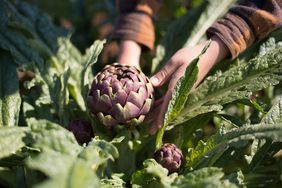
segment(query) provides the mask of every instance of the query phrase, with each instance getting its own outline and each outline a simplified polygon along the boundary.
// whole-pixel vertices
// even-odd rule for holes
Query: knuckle
[[[160,77],[163,78],[165,78],[168,74],[168,73],[167,69],[163,69],[160,73]]]

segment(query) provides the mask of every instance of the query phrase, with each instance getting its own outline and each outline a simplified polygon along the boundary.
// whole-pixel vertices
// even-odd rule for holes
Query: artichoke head
[[[163,144],[159,150],[154,153],[154,159],[171,173],[176,172],[178,172],[182,164],[183,155],[180,149],[175,146],[174,144],[166,143],[167,144]]]
[[[90,142],[93,137],[94,137],[94,133],[92,127],[90,123],[82,120],[74,120],[68,123],[70,124],[67,125],[67,129],[73,133],[78,143],[81,144]]]
[[[139,70],[133,66],[122,65],[117,63],[111,65],[107,65],[103,70],[96,75],[92,84],[91,90],[88,96],[87,101],[88,107],[93,114],[98,118],[100,122],[107,126],[114,126],[118,124],[127,125],[137,125],[141,123],[144,119],[146,114],[150,111],[153,101],[153,87],[148,78]]]

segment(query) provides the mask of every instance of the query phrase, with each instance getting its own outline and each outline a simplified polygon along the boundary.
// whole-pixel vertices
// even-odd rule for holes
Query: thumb
[[[177,67],[175,66],[170,62],[168,62],[163,68],[150,78],[150,80],[154,87],[157,87],[163,85],[168,79],[170,77]]]

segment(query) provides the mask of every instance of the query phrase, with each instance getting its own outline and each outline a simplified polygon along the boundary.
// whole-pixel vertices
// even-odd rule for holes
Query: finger
[[[153,85],[153,86],[158,87],[162,85],[164,84],[162,83],[165,83],[172,74],[178,67],[178,65],[173,63],[172,63],[171,59],[163,68],[152,77],[151,78],[150,80]]]
[[[180,67],[176,70],[176,71],[172,78],[171,78],[168,86],[168,90],[173,90],[176,84],[180,78],[184,75],[186,68],[186,66],[184,65]]]
[[[163,103],[162,104],[158,110],[159,110],[157,116],[157,118],[153,123],[150,130],[150,134],[155,134],[157,130],[163,126],[164,122],[164,117],[167,110],[169,101],[172,95],[172,90],[168,90],[163,100]]]
[[[153,106],[149,113],[145,116],[145,120],[144,121],[149,124],[151,124],[156,118],[159,113],[160,108],[163,100],[163,96],[162,98],[157,100],[158,101],[155,101]]]
[[[163,103],[164,96],[158,99],[154,102],[154,107],[157,106],[161,105],[162,101]]]
[[[145,120],[144,121],[149,124],[153,124],[153,122],[156,118],[156,117],[160,110],[161,105],[157,106],[155,106],[157,107],[153,109],[149,112],[151,113],[149,113],[145,116]]]
[[[168,88],[168,90],[165,95],[162,99],[162,104],[160,109],[159,110],[159,114],[158,112],[156,121],[154,121],[152,126],[150,130],[150,134],[155,134],[157,130],[163,126],[164,122],[165,112],[166,114],[168,106],[170,99],[171,99],[173,90],[178,80],[183,76],[186,69],[186,66],[184,65],[178,68],[176,72],[178,74],[174,74],[174,75],[170,81]]]

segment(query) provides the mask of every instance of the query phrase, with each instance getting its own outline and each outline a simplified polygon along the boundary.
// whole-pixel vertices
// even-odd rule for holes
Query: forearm
[[[120,43],[120,48],[118,58],[118,63],[127,65],[131,65],[136,67],[140,69],[140,65],[139,63],[141,52],[141,48],[139,44],[134,41],[130,40],[122,40]]]
[[[124,40],[131,40],[141,45],[143,49],[153,49],[154,45],[155,35],[154,29],[153,18],[158,9],[160,5],[159,0],[120,0],[116,2],[119,12],[117,21],[113,35],[112,35],[114,39],[118,39],[119,41]]]
[[[200,60],[198,64],[199,71],[198,76],[197,83],[196,81],[195,86],[199,85],[199,84],[204,78],[215,64],[216,64],[222,60],[229,56],[229,51],[227,47],[217,36],[213,36],[211,39],[211,43],[209,48],[208,48],[206,52]],[[207,43],[208,41],[204,42]]]
[[[281,25],[282,21],[282,0],[268,0],[262,1],[250,0],[242,3],[231,8],[227,14],[221,19],[216,22],[208,29],[207,34],[209,38],[215,35],[219,37],[223,43],[227,46],[230,52],[231,57],[234,58],[238,56],[244,50],[255,42],[255,41],[265,37],[269,33]]]

